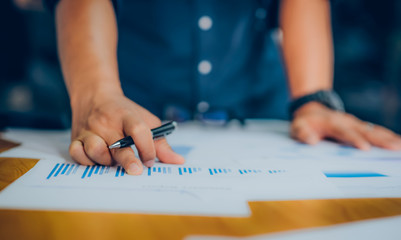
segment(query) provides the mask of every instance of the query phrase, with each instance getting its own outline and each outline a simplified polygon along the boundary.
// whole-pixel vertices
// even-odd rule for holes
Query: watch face
[[[327,96],[328,103],[331,105],[332,109],[339,111],[344,111],[344,107],[343,103],[338,95],[334,92],[327,92],[326,96]]]

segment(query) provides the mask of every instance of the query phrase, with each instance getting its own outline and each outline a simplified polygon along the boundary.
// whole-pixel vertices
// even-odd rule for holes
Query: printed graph
[[[73,174],[75,175],[80,165],[78,164],[64,164],[57,163],[51,171],[47,177],[47,179],[50,179],[52,177],[56,177],[60,174],[61,175],[67,175]]]
[[[153,166],[155,167],[145,168],[142,176],[146,176],[150,177],[157,176],[165,176],[172,175],[180,177],[187,176],[204,176],[208,177],[213,176],[246,176],[271,175],[285,173],[286,171],[282,169],[250,169],[242,168],[238,169],[228,168],[219,168],[209,167],[211,168],[189,166],[185,167],[181,166]],[[48,180],[63,177],[78,177],[82,179],[90,179],[95,177],[104,177],[106,176],[114,178],[119,178],[128,176],[125,169],[121,166],[113,167],[101,165],[84,166],[77,164],[61,163],[57,163],[50,171],[46,178]]]
[[[375,177],[387,177],[389,176],[380,173],[374,172],[324,172],[324,175],[328,178],[358,178]]]
[[[149,168],[148,169],[147,174],[148,176],[157,175],[168,174],[172,174],[172,171],[171,167],[151,167]]]
[[[209,174],[212,175],[216,175],[227,174],[232,173],[232,170],[231,169],[227,169],[223,168],[224,169],[218,168],[209,168],[208,171],[209,169]]]

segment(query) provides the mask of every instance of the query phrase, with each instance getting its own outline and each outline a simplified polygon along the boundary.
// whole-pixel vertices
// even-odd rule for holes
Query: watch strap
[[[301,107],[306,104],[310,102],[316,102],[320,103],[329,108],[336,111],[344,112],[344,105],[340,97],[333,91],[321,90],[314,93],[303,96],[294,100],[290,103],[290,110],[289,108],[291,119],[293,118],[295,112]]]

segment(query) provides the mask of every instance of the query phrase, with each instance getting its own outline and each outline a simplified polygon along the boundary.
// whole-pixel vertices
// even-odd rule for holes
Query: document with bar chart
[[[75,163],[58,162],[42,160],[31,170],[6,189],[0,193],[0,207],[5,208],[28,209],[44,209],[74,211],[127,212],[162,214],[202,215],[209,216],[247,216],[249,212],[247,201],[256,200],[271,200],[325,198],[338,196],[339,192],[326,179],[321,172],[313,170],[305,170],[299,171],[296,166],[272,166],[246,167],[239,165],[227,166],[171,165],[158,163],[153,167],[144,169],[143,175],[137,176],[131,176],[120,166],[113,167],[100,165],[82,166]]]

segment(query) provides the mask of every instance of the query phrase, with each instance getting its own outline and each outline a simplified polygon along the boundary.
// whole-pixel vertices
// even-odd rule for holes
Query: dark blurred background
[[[399,133],[401,132],[401,1],[395,0],[389,0],[378,2],[374,0],[335,0],[332,5],[332,15],[335,49],[335,89],[344,100],[347,111],[364,120],[383,125]],[[61,129],[70,127],[70,112],[68,96],[62,78],[57,57],[57,49],[53,16],[43,9],[41,0],[1,0],[0,5],[0,25],[1,31],[0,50],[0,127],[15,126]]]

